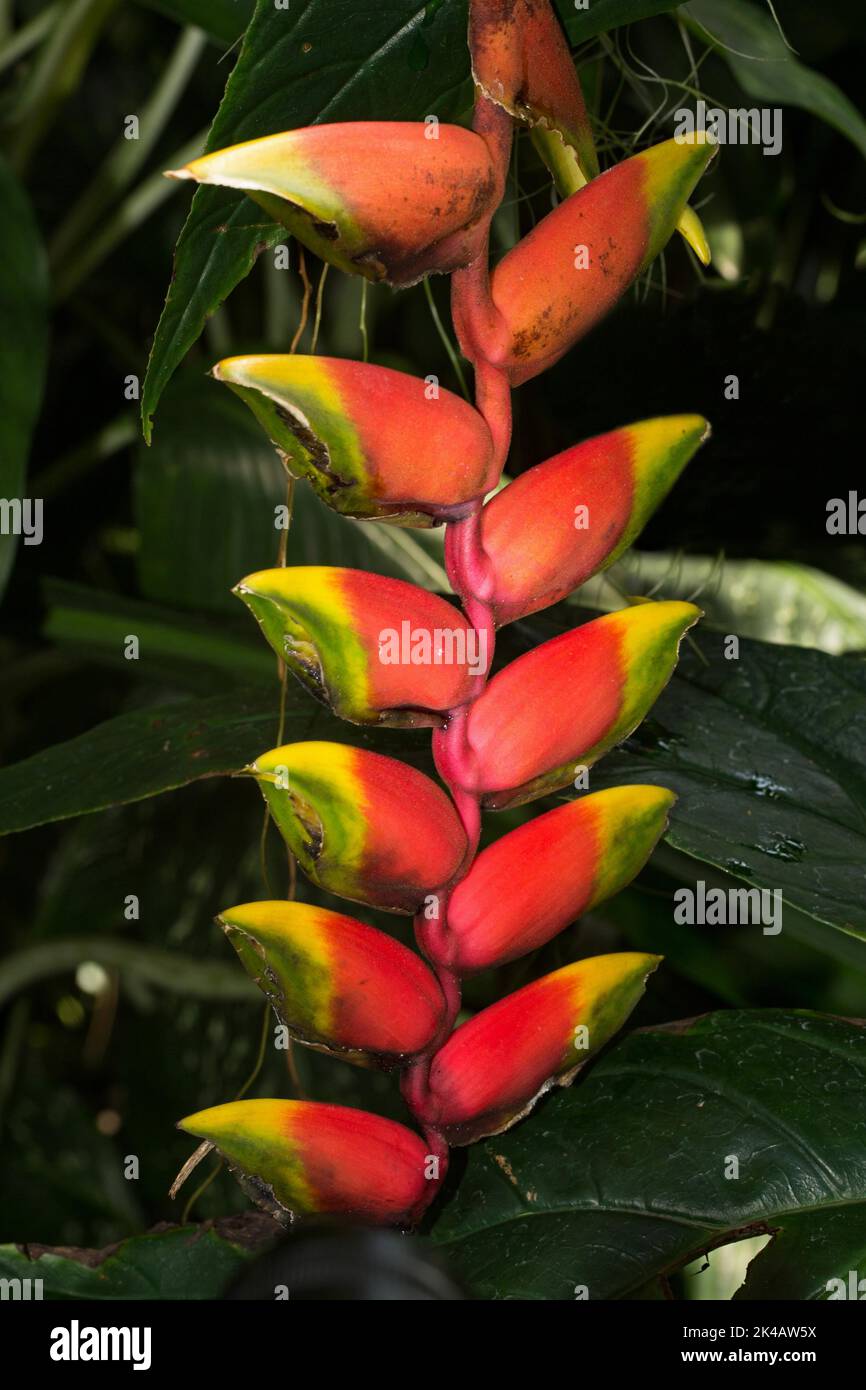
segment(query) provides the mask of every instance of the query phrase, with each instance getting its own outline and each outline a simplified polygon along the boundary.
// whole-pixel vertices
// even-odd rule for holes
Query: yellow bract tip
[[[703,266],[709,266],[711,259],[711,251],[706,234],[700,219],[695,211],[690,206],[686,206],[681,215],[677,224],[677,230],[694,252]]]

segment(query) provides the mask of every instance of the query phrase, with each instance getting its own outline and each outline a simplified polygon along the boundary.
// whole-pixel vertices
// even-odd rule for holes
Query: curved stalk
[[[415,920],[415,931],[419,949],[437,964],[433,964],[446,1004],[442,1028],[425,1053],[403,1074],[402,1091],[405,1102],[422,1129],[435,1165],[423,1208],[415,1213],[416,1221],[433,1201],[447,1175],[449,1148],[443,1133],[421,1122],[433,1058],[453,1030],[462,1003],[459,974],[441,962],[449,960],[448,902],[454,887],[469,872],[478,850],[481,816],[479,795],[466,789],[472,786],[472,750],[467,737],[467,713],[485,689],[494,652],[495,624],[489,600],[492,595],[490,565],[481,540],[482,498],[478,498],[468,514],[445,527],[445,564],[451,586],[461,599],[465,614],[478,636],[478,650],[485,653],[485,670],[475,678],[470,700],[448,712],[444,726],[433,732],[433,751],[438,772],[447,786],[466,833],[467,851],[459,873],[439,897],[438,916],[428,920],[423,910]],[[495,342],[498,316],[490,298],[488,267],[490,224],[488,220],[477,257],[469,267],[452,275],[452,313],[466,325],[472,323],[471,338],[478,348],[475,373],[475,404],[491,432],[499,473],[504,468],[511,437],[511,393],[507,377],[488,359],[484,346]],[[512,121],[506,112],[477,91],[473,128],[487,140],[504,183],[511,151]]]

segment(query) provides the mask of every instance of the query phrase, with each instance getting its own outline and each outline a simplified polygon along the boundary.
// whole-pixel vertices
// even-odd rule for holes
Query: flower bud
[[[265,752],[247,769],[257,780],[279,830],[312,882],[339,896],[395,912],[414,914],[424,903],[426,897],[449,884],[461,866],[468,846],[465,833],[452,801],[432,779],[396,759],[339,743],[302,741]]]
[[[462,515],[470,502],[496,487],[498,479],[490,434],[481,414],[455,394],[402,372],[349,360],[302,355],[267,355],[229,358],[216,365],[212,375],[232,388],[251,409],[279,451],[290,473],[307,479],[321,500],[340,514],[424,527]]]
[[[644,866],[666,825],[668,812],[676,797],[667,789],[648,785],[628,785],[603,790],[551,810],[499,838],[480,854],[448,900],[447,925],[451,952],[447,964],[461,976],[511,961],[547,943],[574,919],[624,888]]]
[[[385,1066],[403,1063],[430,1046],[442,1024],[445,1009],[442,993],[432,972],[415,953],[388,935],[347,916],[303,902],[265,901],[239,905],[222,912],[217,919],[251,977],[267,996],[281,1022],[296,1039],[321,1050],[334,1052],[352,1061],[374,1061]]]
[[[476,634],[459,611],[444,600],[412,584],[360,570],[313,566],[294,566],[262,571],[244,578],[235,589],[257,619],[267,640],[296,677],[318,698],[342,718],[358,723],[416,727],[442,725],[444,712],[467,701],[474,678],[486,669]]]
[[[574,62],[549,0],[472,0],[469,10],[469,41],[474,79],[485,95],[516,117],[552,130],[560,140],[575,150],[584,178],[593,178],[598,172],[597,154]]]
[[[634,541],[694,453],[709,435],[709,425],[700,415],[683,415],[643,421],[583,442],[522,473],[483,507],[481,539],[491,569],[492,609],[499,627],[558,602],[595,574],[611,565]],[[527,529],[526,516],[533,517],[532,527]]]
[[[205,155],[168,176],[243,190],[320,258],[345,271],[394,285],[410,285],[432,271],[449,272],[471,260],[478,250],[477,225],[494,210],[502,194],[485,140],[470,130],[443,122],[433,129],[425,122],[353,122],[315,125],[253,140]]]
[[[367,1112],[330,1104],[257,1098],[224,1104],[187,1116],[177,1127],[214,1144],[252,1199],[273,1214],[334,1213],[377,1224],[408,1224],[426,1199],[426,1147],[421,1138],[402,1125]]]
[[[484,807],[499,809],[523,803],[573,783],[579,768],[587,767],[636,729],[671,677],[683,634],[700,618],[700,610],[688,602],[649,602],[608,614],[552,639],[512,662],[496,675],[468,713],[468,738],[472,756],[466,789],[480,793]]]
[[[422,1115],[424,1123],[440,1129],[450,1145],[464,1145],[504,1130],[525,1116],[542,1094],[554,1084],[567,1085],[587,1059],[599,1050],[622,1026],[643,993],[647,977],[656,969],[661,957],[631,952],[598,956],[579,961],[531,983],[474,1016],[455,1031],[433,1059]]]

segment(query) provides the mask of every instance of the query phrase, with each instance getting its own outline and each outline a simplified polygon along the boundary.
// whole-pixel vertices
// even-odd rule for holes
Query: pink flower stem
[[[437,769],[449,790],[466,835],[467,849],[458,873],[440,892],[432,918],[423,909],[415,918],[415,933],[420,950],[432,962],[446,1004],[442,1026],[428,1049],[403,1073],[401,1094],[424,1134],[437,1171],[413,1216],[417,1222],[440,1189],[448,1168],[448,1146],[442,1133],[427,1122],[430,1073],[434,1057],[452,1031],[461,1007],[460,977],[451,967],[455,953],[448,927],[448,903],[454,887],[469,871],[477,853],[482,818],[467,724],[471,707],[485,689],[495,647],[495,623],[491,606],[493,575],[482,541],[483,498],[478,498],[469,513],[446,526],[445,551],[446,568],[453,590],[460,598],[467,618],[478,635],[477,651],[484,661],[483,670],[475,676],[470,700],[448,712],[444,726],[433,733],[433,750]],[[490,221],[478,229],[478,252],[470,264],[452,276],[452,314],[463,351],[475,367],[475,402],[490,431],[497,472],[502,473],[510,444],[512,419],[508,377],[495,364],[507,338],[506,328],[491,298],[488,267]],[[486,141],[500,187],[504,192],[514,128],[510,116],[478,90],[472,127]]]
[[[449,790],[466,834],[467,850],[457,876],[439,893],[435,916],[429,918],[423,908],[414,921],[419,948],[432,963],[446,1003],[442,1026],[428,1049],[403,1073],[402,1092],[407,1106],[422,1129],[429,1147],[429,1156],[436,1159],[436,1176],[428,1182],[424,1200],[414,1214],[416,1222],[436,1196],[447,1173],[449,1149],[441,1132],[425,1121],[432,1060],[453,1029],[461,1006],[460,976],[450,967],[455,953],[448,929],[448,903],[454,887],[469,871],[477,853],[481,826],[480,796],[476,789],[473,753],[467,730],[470,708],[485,690],[495,644],[495,624],[490,603],[492,583],[489,561],[482,544],[482,498],[468,515],[446,526],[446,567],[453,588],[461,597],[466,616],[478,635],[478,652],[483,654],[484,668],[476,677],[469,701],[449,711],[444,727],[433,732],[433,750],[437,769]],[[493,380],[493,369],[485,379],[485,404],[495,422],[498,449],[507,450],[510,433],[510,391]]]

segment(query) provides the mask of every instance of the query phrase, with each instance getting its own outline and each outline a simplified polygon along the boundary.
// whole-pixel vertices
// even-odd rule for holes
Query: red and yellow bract
[[[478,226],[500,201],[502,187],[486,144],[477,134],[458,126],[438,122],[434,129],[424,122],[349,122],[317,125],[268,136],[208,154],[171,173],[173,177],[242,190],[261,205],[270,217],[285,224],[304,245],[338,268],[399,286],[413,283],[432,270],[447,272],[467,263],[478,251]]]
[[[433,1060],[422,1114],[426,1122],[442,1131],[450,1144],[466,1144],[504,1129],[521,1117],[552,1084],[567,1084],[581,1065],[619,1030],[643,992],[646,978],[658,965],[660,957],[635,952],[591,957],[540,978],[479,1013],[456,1030]]]
[[[263,1099],[235,1101],[193,1114],[180,1121],[178,1127],[216,1145],[258,1202],[277,1215],[291,1213],[338,1214],[376,1223],[408,1224],[425,1201],[427,1154],[424,1142],[405,1126],[370,1113],[331,1104]]]

